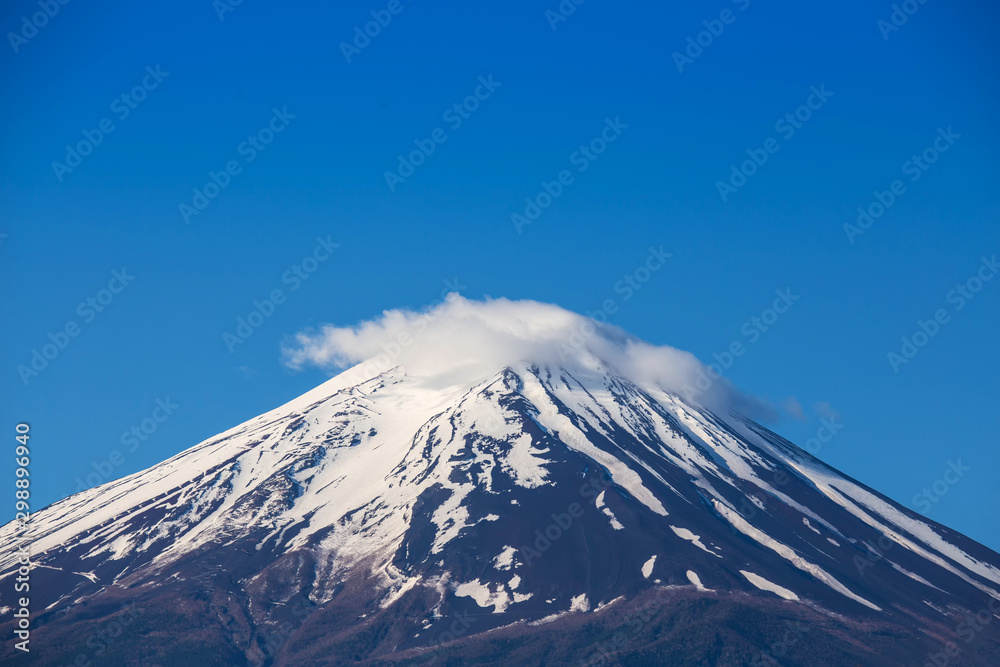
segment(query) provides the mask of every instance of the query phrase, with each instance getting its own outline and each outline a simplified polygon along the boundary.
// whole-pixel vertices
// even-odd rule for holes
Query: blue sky
[[[998,175],[996,4],[929,0],[903,21],[888,2],[808,6],[793,2],[721,1],[672,6],[591,0],[556,18],[559,2],[460,3],[372,2],[226,5],[200,0],[157,4],[69,2],[35,30],[27,26],[39,3],[5,2],[0,176],[3,325],[3,423],[31,422],[35,507],[73,493],[80,481],[113,478],[138,471],[310,389],[326,377],[319,369],[293,373],[281,364],[281,343],[307,326],[350,324],[395,307],[420,308],[455,289],[464,295],[538,299],[584,313],[613,298],[619,307],[609,320],[646,340],[692,351],[707,363],[738,341],[746,348],[725,373],[742,389],[787,407],[772,428],[802,445],[834,414],[838,430],[818,454],[833,465],[916,510],[1000,550],[998,470],[1000,280],[983,280],[1000,249]],[[232,343],[238,324],[277,289],[282,300],[249,336]],[[903,344],[938,314],[938,327],[905,363],[890,363]],[[672,257],[635,290],[625,280],[646,262],[651,247]],[[766,313],[780,289],[799,297],[775,319]],[[33,350],[66,344],[32,375]],[[347,47],[368,22],[382,18],[376,35]],[[856,230],[859,206],[874,215]]]

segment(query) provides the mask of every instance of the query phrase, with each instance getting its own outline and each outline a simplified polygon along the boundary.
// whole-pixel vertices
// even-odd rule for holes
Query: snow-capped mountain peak
[[[229,584],[254,624],[266,625],[282,615],[273,604],[293,604],[367,620],[381,614],[408,614],[422,631],[393,639],[400,646],[421,646],[419,637],[463,610],[479,614],[476,633],[518,622],[534,628],[567,614],[597,614],[613,604],[661,591],[684,590],[686,595],[744,596],[874,623],[946,626],[951,610],[1000,599],[1000,558],[980,545],[909,511],[826,465],[738,412],[723,412],[680,396],[675,386],[691,373],[656,369],[677,356],[600,327],[570,355],[549,348],[551,327],[539,326],[546,343],[522,348],[502,341],[533,327],[507,322],[495,367],[463,356],[475,346],[453,339],[458,361],[435,366],[418,345],[390,366],[377,357],[353,367],[289,403],[215,436],[152,468],[57,502],[35,515],[34,563],[59,581],[45,605],[52,613],[68,614],[115,589],[140,594],[156,581],[194,582],[221,560],[233,574]],[[1,579],[16,571],[16,556],[0,558]],[[311,355],[326,354],[314,339]],[[468,317],[468,304],[451,305]]]

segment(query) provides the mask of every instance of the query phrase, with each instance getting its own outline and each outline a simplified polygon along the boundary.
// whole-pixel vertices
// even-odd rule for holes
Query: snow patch
[[[618,596],[610,601],[603,603],[599,604],[594,610],[594,612],[598,612],[612,605],[616,604],[616,603],[625,599],[625,596]]]
[[[514,558],[517,553],[517,549],[508,545],[503,548],[500,554],[493,559],[493,565],[498,570],[509,570],[513,566]]]
[[[549,623],[554,621],[570,612],[556,612],[558,613],[551,614],[542,618],[528,623],[529,626],[536,626]]]
[[[834,590],[851,599],[867,607],[877,611],[883,611],[880,607],[855,594],[845,586],[818,566],[804,559],[788,546],[775,540],[762,531],[748,523],[739,513],[713,498],[713,504],[717,511],[725,517],[735,528],[776,553],[790,562],[796,567],[812,575]]]
[[[798,601],[799,597],[793,592],[754,573],[743,570],[739,570],[749,582],[759,589],[771,592],[787,600],[794,601]]]
[[[548,483],[547,477],[547,470],[544,465],[551,462],[540,455],[549,449],[539,450],[533,446],[533,437],[528,433],[523,433],[510,444],[510,450],[502,464],[504,471],[508,473],[515,484],[528,489],[540,487]]]
[[[587,594],[581,594],[572,598],[569,611],[572,612],[587,612],[589,609],[589,604]]]
[[[501,585],[496,592],[490,590],[489,586],[480,582],[478,578],[477,579],[458,585],[455,590],[456,597],[471,597],[481,608],[494,607],[493,613],[500,613],[504,612],[511,602],[506,590]]]
[[[887,560],[893,568],[912,579],[927,586],[934,588],[944,593],[945,591],[927,581],[927,580],[912,572],[906,569],[894,562]]]
[[[604,500],[605,490],[602,490],[595,502],[595,506],[601,510],[603,514],[608,517],[610,525],[616,530],[624,530],[624,525],[619,522],[616,516],[610,508],[606,506]]]
[[[607,507],[603,507],[602,512],[608,519],[610,524],[614,530],[624,530],[624,525],[620,523],[614,513]]]
[[[695,586],[697,590],[704,591],[710,590],[703,586],[699,576],[693,570],[688,570],[686,573],[688,580]]]
[[[676,527],[671,525],[670,528],[679,537],[690,542],[705,552],[722,559],[720,554],[713,552],[702,543],[699,536],[687,529]]]

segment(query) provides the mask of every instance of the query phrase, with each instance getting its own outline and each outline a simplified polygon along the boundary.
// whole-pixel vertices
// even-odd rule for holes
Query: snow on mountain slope
[[[923,560],[921,569],[949,573],[999,599],[1000,570],[949,542],[930,525],[804,454],[770,442],[761,427],[708,413],[654,387],[644,389],[610,371],[576,370],[520,365],[472,387],[435,387],[425,379],[410,379],[400,367],[366,378],[356,369],[335,378],[297,400],[209,440],[149,470],[69,498],[37,514],[34,547],[40,565],[69,550],[104,584],[140,563],[158,569],[207,544],[231,541],[250,533],[262,535],[256,549],[272,546],[287,552],[315,543],[320,552],[335,558],[334,576],[373,554],[390,554],[409,528],[417,498],[437,485],[449,494],[428,517],[435,530],[428,554],[438,554],[472,525],[487,520],[468,505],[471,491],[498,494],[498,479],[505,489],[532,490],[555,485],[550,471],[565,464],[552,454],[555,442],[607,472],[613,488],[637,503],[636,509],[658,517],[671,536],[725,561],[730,556],[722,540],[704,539],[706,516],[712,510],[729,526],[843,596],[873,609],[880,609],[816,563],[831,559],[829,542],[820,549],[796,531],[793,539],[767,531],[770,509],[748,519],[744,498],[768,497],[785,512],[800,515],[841,539],[852,532],[846,517],[828,518],[798,492],[794,499],[773,483],[774,473],[785,467],[796,472],[805,489],[839,507]],[[610,508],[615,521],[632,531],[625,515]],[[389,555],[374,570],[392,569]],[[10,554],[0,564],[5,571],[14,563]],[[683,522],[677,508],[697,519]]]
[[[34,515],[34,566],[64,577],[43,602],[46,609],[68,610],[115,587],[135,591],[167,580],[186,581],[211,557],[235,565],[248,609],[266,623],[274,605],[305,592],[310,605],[339,607],[345,590],[360,590],[362,617],[422,592],[433,599],[432,612],[408,641],[415,643],[451,614],[472,605],[493,620],[479,620],[479,632],[517,622],[548,622],[566,613],[590,613],[655,587],[682,588],[703,595],[749,595],[855,617],[945,620],[952,609],[979,609],[986,600],[1000,600],[1000,557],[985,547],[902,508],[725,406],[750,404],[723,385],[706,405],[683,399],[678,389],[686,376],[649,367],[687,359],[635,341],[616,330],[598,328],[586,344],[561,349],[553,342],[580,323],[572,318],[555,326],[504,321],[504,335],[534,331],[530,347],[499,339],[489,344],[505,350],[502,362],[490,367],[469,341],[455,341],[457,362],[431,363],[415,347],[392,364],[361,363],[300,397],[141,472],[57,502]],[[1,553],[0,586],[15,572],[16,554]],[[14,523],[0,527],[0,541],[12,538]],[[552,338],[539,348],[537,329]],[[461,302],[458,314],[473,317]]]

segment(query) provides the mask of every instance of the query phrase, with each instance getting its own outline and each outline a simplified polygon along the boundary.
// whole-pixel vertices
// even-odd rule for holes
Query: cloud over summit
[[[296,334],[283,350],[284,363],[295,370],[310,365],[332,370],[367,362],[382,371],[401,364],[411,376],[438,377],[471,384],[490,377],[504,367],[522,362],[566,368],[571,371],[601,371],[606,366],[643,388],[659,388],[716,409],[759,412],[763,405],[758,399],[742,395],[724,378],[715,377],[693,354],[672,347],[647,343],[610,324],[603,324],[555,305],[528,300],[513,301],[503,298],[474,301],[452,293],[439,304],[420,312],[403,309],[385,310],[379,317],[351,326],[326,325]]]

